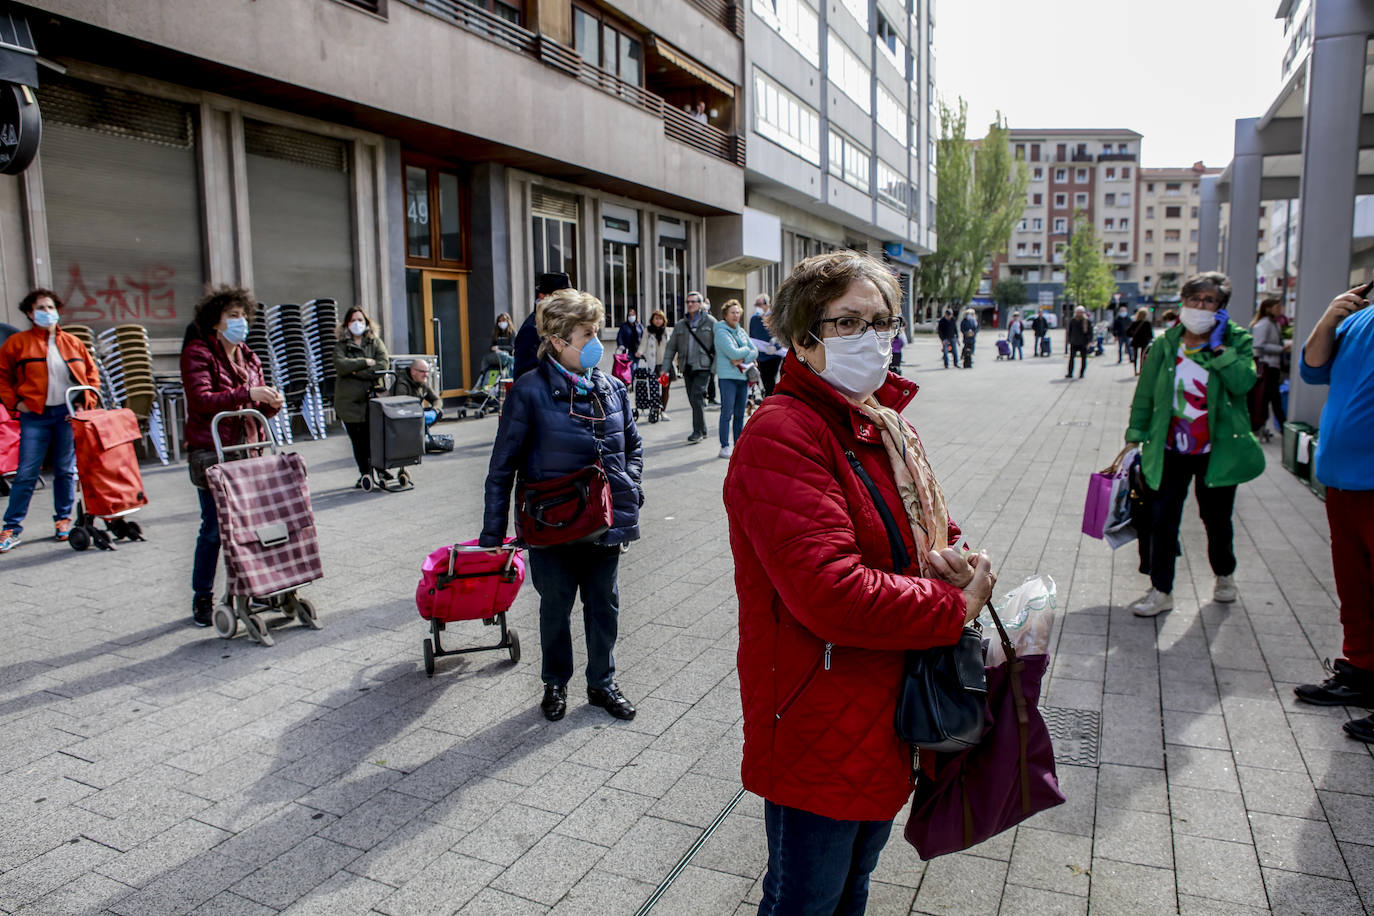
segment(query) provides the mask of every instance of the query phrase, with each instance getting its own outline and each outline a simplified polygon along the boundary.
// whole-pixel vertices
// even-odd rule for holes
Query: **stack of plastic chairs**
[[[282,390],[285,384],[279,379],[279,372],[273,350],[269,342],[267,326],[266,308],[262,303],[258,303],[256,318],[250,329],[246,343],[249,348],[257,355],[263,369],[264,379],[267,385]],[[268,421],[279,442],[285,444],[293,444],[289,405],[283,405],[281,409]]]
[[[336,339],[338,316],[336,300],[322,297],[306,303],[304,316],[307,341],[316,373],[316,378],[325,408],[332,409],[336,374],[334,359],[334,348]]]
[[[151,352],[146,329],[142,325],[125,324],[118,325],[96,336],[96,350],[101,362],[101,378],[108,378],[113,405],[130,408],[141,423],[146,423],[149,437],[160,461],[165,465],[169,460],[167,439],[160,407],[157,388],[153,377]]]
[[[94,361],[100,380],[100,386],[104,402],[110,404],[116,404],[108,373],[105,368],[96,347],[95,335],[90,327],[82,325],[62,325],[63,329],[77,338],[84,345]]]
[[[302,416],[313,438],[320,439],[325,438],[324,410],[312,348],[308,345],[302,306],[294,304],[282,304],[265,309],[268,342],[272,352],[276,373],[277,387],[285,397],[287,405]]]

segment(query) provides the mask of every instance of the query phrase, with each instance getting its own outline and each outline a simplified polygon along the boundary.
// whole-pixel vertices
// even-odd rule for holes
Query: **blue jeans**
[[[945,368],[948,368],[952,359],[957,368],[959,361],[959,356],[955,339],[941,339],[942,360]]]
[[[207,489],[197,489],[201,513],[201,523],[194,551],[192,577],[192,593],[197,596],[213,595],[218,559],[221,543],[218,519],[212,492]]]
[[[1020,335],[1014,335],[1011,339],[1010,343],[1011,359],[1023,359],[1023,337]]]
[[[613,684],[615,671],[613,649],[618,633],[618,564],[621,552],[618,546],[609,547],[593,544],[572,544],[529,549],[529,565],[533,584],[540,597],[541,679],[546,684],[566,687],[573,674],[573,652],[570,625],[571,612],[579,591],[582,598],[587,657],[586,681],[589,687],[606,688]]]
[[[721,410],[719,422],[719,436],[722,448],[728,447],[731,443],[730,433],[732,424],[734,441],[738,440],[743,427],[747,397],[747,381],[740,379],[722,378],[718,379],[721,403]]]
[[[2,527],[17,532],[21,531],[44,460],[50,448],[53,454],[54,472],[54,521],[71,517],[75,500],[77,473],[73,434],[65,404],[47,407],[41,414],[19,413],[20,433],[18,465]]]
[[[865,913],[869,893],[870,875],[890,834],[893,821],[855,821],[837,820],[765,800],[765,824],[769,854],[768,868],[764,878],[759,916],[845,916]]]

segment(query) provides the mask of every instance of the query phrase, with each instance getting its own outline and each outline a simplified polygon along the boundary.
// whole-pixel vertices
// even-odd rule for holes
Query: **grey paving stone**
[[[1365,796],[1374,795],[1374,760],[1362,747],[1350,752],[1331,751],[1303,748],[1302,757],[1316,789]]]
[[[700,835],[701,829],[649,816],[645,816],[636,821],[614,846],[601,862],[603,869],[644,881],[658,881],[674,866],[681,856]]]
[[[1035,888],[1022,887],[1009,882],[1005,887],[999,912],[1003,916],[1069,916],[1088,913],[1088,899],[1081,896],[1062,894]],[[897,909],[888,912],[899,912]]]
[[[139,887],[166,871],[207,851],[230,837],[230,833],[194,820],[187,820],[162,832],[140,845],[100,865],[97,871],[126,885]]]
[[[919,886],[923,878],[927,863],[920,859],[914,848],[901,837],[902,825],[894,825],[892,836],[880,855],[877,866],[872,874],[872,880],[890,885],[910,888],[914,892]],[[761,822],[750,819],[742,819],[753,825],[748,837],[752,842],[751,850],[755,853],[747,862],[741,861],[738,866],[738,873],[747,873],[755,876],[766,871],[768,858],[766,833]]]
[[[286,808],[310,791],[310,786],[273,776],[268,776],[257,782],[247,794],[233,796],[199,812],[196,816],[198,820],[231,832],[239,832],[270,817]]]
[[[1000,903],[1002,886],[1007,876],[1007,863],[998,860],[960,853],[956,853],[935,859],[928,863],[923,880],[916,896],[915,911],[952,916],[979,916],[996,911]]]
[[[1168,781],[1171,787],[1176,785],[1180,786],[1238,792],[1239,785],[1232,756],[1229,752],[1212,749],[1196,748],[1170,744],[1166,749]]]
[[[1197,836],[1251,844],[1251,830],[1244,801],[1239,794],[1217,790],[1178,786],[1170,790],[1170,801],[1172,828],[1175,835]]]
[[[1249,906],[1266,906],[1265,888],[1260,875],[1255,848],[1250,845],[1196,837],[1176,836],[1174,846],[1177,863],[1177,881],[1179,893],[1227,901]]]
[[[1177,910],[1174,873],[1169,870],[1095,858],[1093,862],[1089,902],[1090,912],[1098,914],[1124,914],[1164,913]]]
[[[512,895],[487,888],[480,892],[459,911],[459,916],[536,916],[549,912],[549,907]]]
[[[1179,895],[1179,913],[1185,916],[1262,916],[1271,912],[1268,907],[1252,907],[1239,905],[1233,902],[1186,895]]]
[[[463,850],[469,854],[504,867],[513,864],[562,820],[562,816],[548,811],[519,804],[508,804],[466,836],[462,844]]]
[[[1098,761],[1102,762],[1163,767],[1163,744],[1161,736],[1161,715],[1158,702],[1152,698],[1131,695],[1106,694],[1103,699],[1103,718]]]
[[[739,780],[720,779],[688,772],[650,809],[650,813],[657,817],[700,828],[704,828],[710,824],[741,790]]]
[[[430,863],[416,876],[408,881],[398,890],[374,905],[375,910],[388,916],[435,916],[453,913],[490,883],[501,871],[499,866],[453,852],[446,852]]]
[[[1094,844],[1089,839],[1039,830],[1023,825],[1018,829],[1007,878],[1008,883],[1027,887],[1086,897],[1089,890],[1089,872]]]
[[[494,888],[550,906],[554,905],[590,870],[605,858],[606,851],[604,847],[556,834],[549,834],[490,884]]]
[[[1120,809],[1158,813],[1169,813],[1169,793],[1164,771],[1160,769],[1112,764],[1103,764],[1098,767],[1097,798],[1101,804]]]
[[[422,820],[408,823],[378,843],[367,853],[355,860],[349,867],[350,872],[397,888],[418,874],[464,838],[465,832]]]
[[[0,905],[11,910],[16,910],[37,900],[52,891],[94,869],[118,854],[116,850],[84,839],[58,846],[19,866],[0,875]]]
[[[32,903],[13,911],[24,916],[64,916],[99,912],[134,892],[134,888],[93,872],[89,872],[39,898]]]
[[[1348,881],[1350,876],[1330,829],[1325,822],[1270,814],[1254,813],[1250,818],[1255,844],[1262,868],[1273,868]]]
[[[1097,772],[1094,768],[1059,764],[1056,769],[1060,790],[1066,799],[1065,803],[1035,815],[1026,822],[1038,828],[1082,836],[1092,836],[1095,817]]]
[[[570,762],[611,771],[615,771],[628,764],[655,739],[650,735],[625,729],[601,729],[596,731],[595,735],[568,758]]]
[[[689,865],[678,877],[655,905],[654,911],[669,914],[726,913],[731,912],[737,907],[752,886],[752,879],[731,874],[727,874]]]
[[[650,749],[646,749],[607,782],[609,786],[661,799],[668,789],[690,769],[694,762],[693,758]]]
[[[1368,903],[1374,901],[1374,847],[1349,843],[1339,843],[1339,847],[1351,877],[1362,899]]]
[[[466,833],[474,829],[525,792],[525,788],[517,784],[494,778],[478,777],[460,785],[429,808],[424,815],[427,819]]]
[[[1374,845],[1374,798],[1319,790],[1318,794],[1321,800],[1333,833],[1339,841]]]
[[[353,809],[320,833],[323,838],[342,843],[361,850],[368,850],[431,807],[427,801],[400,793],[384,790]]]
[[[1093,856],[1117,861],[1170,869],[1173,865],[1169,819],[1166,815],[1112,808],[1099,804],[1093,839]]]
[[[361,914],[369,912],[376,903],[393,892],[393,887],[342,870],[304,895],[282,912],[291,916],[344,916],[348,914]]]
[[[1265,867],[1263,871],[1271,912],[1279,916],[1297,916],[1301,914],[1322,914],[1326,916],[1360,916],[1366,912],[1351,882],[1305,874],[1293,873]]]
[[[656,890],[656,883],[648,883],[594,868],[564,894],[550,912],[552,916],[603,916],[608,913],[633,913]]]
[[[235,893],[276,909],[283,909],[345,867],[359,856],[359,849],[312,835],[231,887]]]
[[[223,891],[191,911],[196,916],[272,916],[277,910],[228,891]]]
[[[1165,741],[1169,744],[1230,750],[1230,743],[1227,733],[1225,719],[1220,715],[1211,715],[1171,710],[1165,710],[1164,715],[1164,727]]]
[[[575,809],[613,775],[613,771],[566,762],[552,770],[542,779],[519,796],[521,803],[548,811],[566,815]]]

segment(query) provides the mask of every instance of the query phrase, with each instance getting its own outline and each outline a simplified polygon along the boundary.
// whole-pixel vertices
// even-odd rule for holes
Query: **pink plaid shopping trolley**
[[[251,638],[267,646],[275,644],[266,621],[259,616],[263,610],[274,609],[312,629],[321,628],[313,604],[297,595],[297,589],[323,576],[304,460],[298,453],[281,453],[265,417],[255,409],[220,413],[213,418],[211,427],[219,462],[205,472],[214,497],[219,523],[231,607],[217,606],[213,615],[214,626],[221,637],[233,638],[241,621]],[[238,416],[255,418],[266,432],[266,441],[224,446],[219,436],[220,421]],[[228,455],[264,449],[270,449],[270,454],[225,461]]]

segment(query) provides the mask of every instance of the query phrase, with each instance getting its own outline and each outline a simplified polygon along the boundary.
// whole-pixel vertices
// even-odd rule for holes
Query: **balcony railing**
[[[1099,162],[1116,161],[1135,161],[1138,156],[1134,153],[1118,153],[1102,153],[1097,158]]]
[[[744,15],[740,4],[734,0],[691,0],[691,2],[709,17],[740,38],[744,38]]]
[[[524,54],[660,119],[667,137],[741,167],[745,166],[745,144],[743,138],[697,121],[656,94],[588,62],[574,49],[543,35],[530,31],[463,0],[401,0],[415,7],[518,53]],[[692,0],[709,13],[713,7],[729,8],[738,17],[740,12],[734,0]]]

